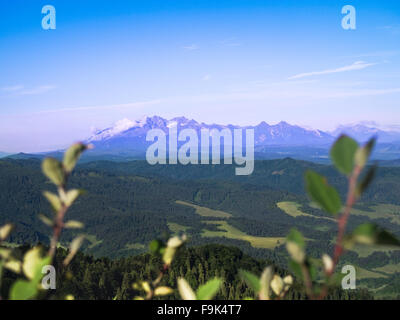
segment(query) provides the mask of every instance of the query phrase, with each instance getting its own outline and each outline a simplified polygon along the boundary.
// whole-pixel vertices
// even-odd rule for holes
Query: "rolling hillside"
[[[253,175],[245,177],[233,176],[231,166],[150,166],[144,161],[118,163],[106,161],[83,163],[71,177],[71,186],[87,190],[87,194],[78,201],[68,214],[68,219],[76,219],[84,222],[87,239],[83,250],[97,256],[121,257],[134,255],[145,251],[150,240],[164,235],[184,232],[190,237],[190,245],[217,243],[236,246],[255,257],[272,259],[278,264],[285,266],[286,252],[284,245],[286,235],[293,226],[299,229],[309,240],[308,247],[311,255],[319,256],[331,250],[336,232],[336,224],[333,219],[312,205],[304,194],[303,185],[303,174],[308,167],[325,174],[331,183],[337,186],[343,196],[346,191],[345,182],[331,167],[287,158],[279,160],[257,161]],[[41,173],[39,160],[6,160],[0,160],[0,224],[11,221],[18,226],[9,241],[16,243],[48,243],[49,230],[37,217],[39,213],[51,214],[50,208],[41,194],[42,190],[51,188]],[[349,231],[357,224],[371,219],[400,236],[400,204],[399,195],[400,168],[385,167],[380,169],[376,180],[356,208],[349,222]],[[397,267],[400,251],[357,248],[345,255],[345,261],[360,265],[360,281],[375,289],[383,281],[387,283],[400,272]],[[63,234],[65,245],[77,232],[68,231]],[[375,253],[385,254],[385,265],[379,264]]]

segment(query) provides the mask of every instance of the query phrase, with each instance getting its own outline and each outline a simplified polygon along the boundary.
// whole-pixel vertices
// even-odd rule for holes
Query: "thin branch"
[[[357,200],[357,195],[356,191],[358,178],[362,170],[361,166],[355,166],[351,175],[349,178],[349,186],[345,208],[343,212],[340,216],[337,221],[338,225],[338,234],[334,250],[333,259],[333,265],[331,269],[326,272],[327,281],[332,277],[339,262],[340,258],[344,252],[343,244],[343,240],[347,224],[352,208]],[[317,299],[324,299],[327,294],[328,290],[328,286],[326,282],[323,289]]]
[[[57,245],[59,241],[63,227],[64,227],[64,219],[65,215],[69,208],[64,202],[63,199],[64,198],[66,194],[65,185],[63,185],[58,188],[58,193],[60,198],[61,204],[61,208],[56,214],[56,216],[54,220],[53,233],[50,244],[48,255],[51,257],[52,261],[54,257],[56,252]],[[65,181],[67,181],[69,175],[65,173]]]
[[[151,300],[154,296],[155,289],[159,284],[164,276],[168,270],[169,269],[169,265],[168,264],[164,264],[162,269],[159,274],[157,278],[153,281],[151,286],[152,286],[145,299],[147,300]]]
[[[56,250],[57,244],[60,238],[61,234],[64,224],[63,220],[68,208],[67,206],[63,205],[59,212],[57,212],[57,215],[55,219],[55,223],[53,229],[53,235],[51,240],[50,247],[48,254],[53,260]]]
[[[306,293],[308,297],[312,300],[314,299],[313,287],[312,282],[310,275],[309,270],[304,263],[302,263],[301,268],[305,284],[306,289]]]

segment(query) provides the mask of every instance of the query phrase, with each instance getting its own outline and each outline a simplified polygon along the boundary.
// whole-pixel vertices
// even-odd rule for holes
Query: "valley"
[[[86,195],[80,198],[68,214],[70,219],[81,220],[85,225],[84,232],[88,236],[83,248],[86,253],[99,257],[115,258],[132,256],[146,252],[150,241],[166,234],[187,234],[190,240],[189,245],[194,246],[216,243],[237,247],[253,257],[261,259],[272,259],[278,265],[287,268],[286,261],[285,237],[294,226],[308,239],[307,250],[311,256],[319,257],[324,253],[332,251],[336,228],[334,219],[314,206],[304,194],[303,177],[305,170],[311,168],[326,175],[331,183],[337,187],[343,198],[346,192],[345,180],[329,166],[288,159],[257,161],[253,175],[239,177],[233,175],[230,166],[149,166],[145,161],[136,161],[117,163],[106,161],[82,163],[70,178],[72,187],[86,189]],[[13,244],[48,242],[49,229],[37,218],[38,213],[52,213],[41,193],[50,187],[40,172],[40,160],[23,160],[1,159],[0,164],[0,203],[0,224],[10,221],[16,223],[16,229],[9,241]],[[400,168],[386,167],[379,169],[376,180],[356,207],[350,219],[348,229],[366,221],[373,221],[400,236],[399,216]],[[393,294],[393,286],[399,276],[400,251],[389,247],[370,248],[360,246],[344,255],[344,262],[353,264],[360,268],[358,286],[376,290],[382,297]],[[67,229],[63,234],[63,246],[79,233]]]
[[[282,237],[259,237],[251,236],[230,225],[228,220],[203,220],[204,223],[208,225],[215,225],[217,230],[211,231],[212,230],[203,229],[201,235],[203,237],[207,237],[211,238],[220,237],[231,239],[239,240],[248,242],[255,248],[272,249],[279,245],[283,244],[286,238]],[[203,217],[224,218],[228,218],[232,216],[231,214],[222,211],[209,209],[209,208],[199,206],[178,200],[176,203],[196,208],[196,213]],[[185,231],[187,227],[176,225],[178,224],[171,224],[175,231]],[[172,233],[174,231],[171,229]],[[176,227],[179,226],[179,229]]]

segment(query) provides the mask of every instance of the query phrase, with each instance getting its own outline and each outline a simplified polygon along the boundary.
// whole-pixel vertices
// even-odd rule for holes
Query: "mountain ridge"
[[[95,149],[90,153],[100,155],[120,155],[143,158],[147,148],[152,142],[145,141],[147,132],[152,129],[162,129],[167,135],[170,128],[177,127],[179,131],[185,129],[194,129],[200,138],[201,129],[217,130],[254,129],[254,142],[256,158],[263,159],[290,157],[314,161],[328,161],[328,152],[331,145],[340,134],[345,133],[353,137],[358,141],[363,143],[373,136],[378,136],[378,146],[375,152],[375,159],[390,160],[400,159],[400,132],[394,131],[386,131],[364,124],[341,126],[332,132],[304,128],[298,125],[293,125],[284,121],[271,125],[264,121],[256,125],[241,126],[232,124],[223,125],[219,124],[208,124],[184,117],[176,117],[169,120],[158,116],[152,116],[133,121],[125,118],[117,122],[114,126],[95,132],[86,142],[94,144]]]
[[[114,126],[101,130],[96,131],[87,141],[96,143],[124,136],[131,137],[143,136],[149,129],[161,129],[165,131],[175,126],[179,129],[194,129],[198,131],[202,129],[255,129],[255,145],[262,145],[270,144],[279,145],[301,145],[305,143],[323,144],[330,143],[334,140],[334,137],[328,133],[321,130],[310,130],[297,125],[292,125],[284,121],[282,121],[274,125],[269,125],[266,121],[261,121],[258,125],[252,126],[242,126],[230,124],[226,125],[218,124],[208,124],[184,117],[176,117],[169,120],[158,116],[152,116],[139,120],[133,121],[126,118],[116,122]]]
[[[208,124],[181,116],[168,119],[155,115],[150,117],[146,117],[136,120],[124,119],[117,121],[114,125],[94,132],[85,142],[93,144],[95,148],[84,155],[91,160],[107,160],[122,161],[138,159],[144,159],[147,149],[153,142],[146,141],[147,132],[152,129],[161,129],[168,135],[169,129],[174,127],[178,128],[178,132],[184,129],[194,129],[199,137],[202,129],[217,130],[254,129],[255,159],[275,159],[289,157],[298,159],[325,163],[329,161],[329,148],[338,136],[344,133],[363,143],[373,136],[377,136],[378,142],[373,155],[373,159],[384,160],[395,160],[400,159],[400,132],[393,130],[387,130],[364,123],[340,126],[332,132],[315,129],[310,129],[288,123],[284,121],[271,125],[263,121],[256,125],[241,126],[232,124]],[[62,149],[46,153],[37,153],[38,158],[47,155],[61,157]],[[36,157],[32,154],[26,155],[21,153],[10,157],[19,158]],[[179,146],[185,142],[178,142]]]

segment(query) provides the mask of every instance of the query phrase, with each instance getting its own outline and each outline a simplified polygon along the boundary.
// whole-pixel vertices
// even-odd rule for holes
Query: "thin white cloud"
[[[277,82],[272,82],[258,81],[254,81],[250,82],[250,84],[255,86],[256,87],[265,87],[280,86],[291,85],[289,86],[305,84],[310,84],[319,82],[319,80],[315,79],[311,79],[309,80],[304,80],[286,81],[288,80]]]
[[[400,33],[400,24],[395,24],[393,25],[389,25],[378,27],[378,29],[387,31],[394,35],[399,35]]]
[[[337,73],[350,71],[361,70],[371,66],[376,65],[376,63],[367,63],[363,61],[357,61],[353,63],[353,64],[333,69],[329,69],[321,71],[318,71],[303,73],[292,76],[288,78],[289,80],[302,78],[307,77],[322,75]]]
[[[25,87],[21,85],[15,85],[13,86],[9,86],[1,88],[2,91],[7,92],[14,92],[22,90]]]
[[[13,85],[15,86],[10,86],[1,88],[1,91],[5,92],[9,94],[18,96],[42,94],[52,90],[56,88],[56,86],[52,85],[44,85],[28,88],[22,85]]]
[[[19,95],[36,95],[46,93],[56,88],[55,86],[51,85],[41,85],[43,86],[38,86],[30,89],[24,90],[18,92]]]
[[[211,79],[211,75],[209,74],[207,74],[203,76],[202,79],[204,81],[209,81]]]
[[[303,99],[315,100],[338,99],[357,97],[376,96],[395,94],[400,94],[400,88],[378,89],[341,90],[338,91],[334,90],[305,90],[304,88],[298,89],[292,89],[289,87],[276,88],[272,87],[267,89],[261,90],[243,92],[237,91],[189,96],[180,96],[167,98],[162,100],[165,103],[180,103],[184,104],[193,103],[201,103],[218,102],[237,101],[241,100],[246,101],[260,100],[271,101],[282,101],[285,99],[290,99],[290,100],[302,98]]]
[[[233,38],[226,39],[222,41],[221,40],[221,44],[225,46],[234,47],[241,46],[241,42],[240,44],[237,40],[236,42],[236,38],[233,37]]]
[[[199,46],[195,44],[190,44],[192,45],[183,46],[183,49],[190,51],[196,50],[199,49]]]
[[[324,98],[337,98],[354,97],[371,96],[375,96],[400,93],[400,88],[392,88],[388,89],[366,89],[354,90],[346,92],[340,92],[328,94],[325,95]]]
[[[396,56],[400,54],[400,51],[398,50],[388,50],[386,51],[379,51],[363,53],[353,55],[349,56],[344,56],[347,58],[358,58],[373,57],[377,57],[384,58]]]
[[[34,113],[36,114],[58,113],[60,112],[80,111],[95,110],[117,109],[140,107],[159,104],[162,100],[148,100],[150,101],[145,101],[129,103],[124,104],[108,105],[94,106],[76,107],[64,108],[48,110],[39,111]]]

